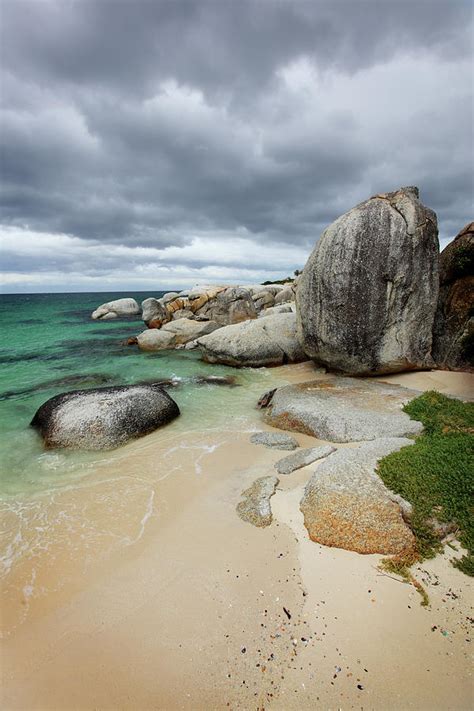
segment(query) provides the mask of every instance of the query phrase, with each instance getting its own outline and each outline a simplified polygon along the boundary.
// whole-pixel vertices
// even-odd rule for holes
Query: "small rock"
[[[299,445],[296,439],[290,435],[282,433],[266,432],[259,432],[253,434],[250,439],[251,443],[258,444],[262,444],[270,448],[284,450],[293,450],[300,446]]]
[[[271,524],[272,520],[272,514],[270,500],[274,493],[279,481],[278,477],[270,476],[258,478],[251,487],[242,492],[242,496],[246,498],[237,505],[237,512],[241,519],[258,527],[265,527]]]
[[[330,445],[325,445],[307,449],[301,449],[294,453],[283,458],[275,463],[275,467],[279,474],[287,475],[298,469],[308,465],[318,460],[326,457],[336,451],[335,448]]]

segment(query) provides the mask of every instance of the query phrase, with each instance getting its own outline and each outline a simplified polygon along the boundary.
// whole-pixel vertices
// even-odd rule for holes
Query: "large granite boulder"
[[[134,298],[122,298],[105,303],[98,307],[91,315],[92,319],[97,320],[106,320],[121,317],[130,317],[140,313],[140,307]]]
[[[438,367],[446,369],[467,370],[474,368],[474,221],[465,227],[440,255],[440,289],[433,333],[433,357]]]
[[[279,365],[307,360],[297,337],[296,326],[296,314],[285,313],[224,327],[209,335],[198,339],[197,343],[201,349],[203,360],[213,363],[219,363],[234,366],[250,366],[254,367]]]
[[[109,387],[90,390],[79,390],[60,394],[50,399],[39,408],[31,421],[31,425],[39,431],[43,438],[46,447],[94,450],[112,449],[121,445],[132,439],[143,436],[168,423],[180,414],[178,406],[171,397],[158,386],[151,385]]]
[[[412,532],[405,521],[411,514],[411,505],[389,490],[376,473],[377,462],[390,453],[413,444],[412,440],[401,438],[385,438],[366,443],[355,449],[340,449],[320,464],[306,486],[300,507],[304,517],[304,523],[312,540],[324,545],[341,548],[366,554],[374,553],[385,554],[408,554],[414,551],[415,540]]]
[[[367,380],[333,376],[314,380],[304,383],[285,386],[276,390],[265,410],[264,419],[267,424],[281,429],[300,432],[331,442],[356,442],[385,437],[404,437],[420,433],[423,428],[421,423],[411,419],[402,410],[403,405],[420,394],[419,392],[398,386]]]
[[[181,318],[165,324],[159,329],[148,329],[137,336],[138,345],[141,350],[148,351],[157,351],[182,345],[195,340],[200,337],[211,333],[220,327],[215,321],[198,321],[186,318]]]
[[[325,230],[308,260],[297,285],[297,308],[302,343],[307,355],[320,365],[350,374],[367,375],[426,368],[434,365],[431,357],[432,331],[438,292],[438,235],[436,214],[419,201],[417,187],[407,187],[391,193],[377,195],[355,207],[339,218]]]

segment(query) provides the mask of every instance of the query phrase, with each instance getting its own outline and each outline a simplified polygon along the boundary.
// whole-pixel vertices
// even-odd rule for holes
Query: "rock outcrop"
[[[224,327],[207,336],[198,339],[197,343],[201,350],[203,360],[212,363],[219,363],[238,367],[243,366],[257,367],[262,366],[272,366],[304,361],[306,358],[297,336],[296,315],[291,313],[285,313]]]
[[[332,370],[359,375],[369,375],[425,368],[434,365],[431,358],[432,332],[438,292],[438,254],[437,221],[435,213],[420,203],[417,188],[407,187],[391,193],[377,195],[355,207],[339,218],[325,230],[308,260],[297,285],[297,308],[302,343],[306,353],[317,363]]]
[[[121,317],[128,317],[140,314],[140,308],[137,302],[132,298],[124,298],[105,303],[98,307],[91,315],[92,319],[97,320],[106,320]]]
[[[443,369],[466,370],[474,369],[474,221],[465,227],[440,255],[440,289],[433,333],[433,357],[438,367]]]
[[[295,385],[286,386],[276,390],[264,413],[264,419],[267,424],[281,429],[305,433],[320,439],[339,443],[365,441],[385,437],[404,437],[420,433],[423,428],[421,423],[411,419],[402,410],[403,405],[418,395],[417,391],[393,385],[366,380],[334,376],[330,376]]]
[[[60,394],[50,399],[40,407],[34,416],[31,425],[39,431],[43,438],[46,447],[94,450],[112,449],[121,445],[132,439],[143,436],[168,423],[180,414],[178,406],[170,396],[159,387],[152,385],[108,387],[90,390],[79,390]]]
[[[215,321],[199,321],[183,318],[165,324],[159,329],[148,329],[137,336],[138,345],[141,350],[148,351],[156,351],[173,348],[177,346],[186,344],[200,337],[211,333],[220,327]]]
[[[413,444],[412,440],[401,438],[386,438],[363,444],[357,449],[340,449],[320,464],[306,486],[300,508],[303,513],[305,525],[312,540],[324,545],[341,548],[366,554],[374,553],[385,554],[408,554],[414,550],[415,539],[405,520],[411,512],[411,505],[389,490],[376,473],[377,462],[390,453]]]
[[[278,478],[274,476],[268,476],[257,479],[247,490],[241,492],[244,500],[237,505],[237,511],[241,519],[258,527],[265,527],[271,524],[272,520],[272,514],[270,502],[270,498],[272,497],[279,482]]]

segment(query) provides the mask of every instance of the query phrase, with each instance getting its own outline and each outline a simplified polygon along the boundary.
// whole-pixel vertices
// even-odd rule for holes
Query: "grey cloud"
[[[406,49],[419,51],[428,47],[448,56],[469,53],[469,43],[457,41],[470,35],[465,31],[471,16],[470,0],[405,0],[395,3],[390,0],[289,0],[277,2],[194,0],[142,0],[138,3],[122,0],[83,0],[79,2],[24,0],[3,0],[5,56],[7,66],[19,67],[39,81],[54,78],[67,84],[104,86],[108,88],[126,85],[128,91],[148,93],[159,78],[174,77],[183,82],[227,92],[230,87],[247,91],[250,82],[260,86],[271,78],[276,67],[302,55],[312,56],[322,67],[334,66],[352,72]]]
[[[405,184],[419,184],[424,202],[438,212],[443,237],[451,236],[471,218],[472,172],[472,107],[468,81],[453,93],[446,78],[464,72],[472,53],[472,3],[462,0],[415,0],[403,2],[360,0],[249,2],[93,0],[2,0],[2,101],[5,107],[1,129],[2,223],[44,232],[66,233],[97,244],[162,247],[188,244],[194,233],[219,230],[229,240],[243,228],[255,244],[312,246],[326,224],[367,196]],[[293,62],[294,72],[316,71],[304,87],[285,85],[284,73]],[[364,77],[378,67],[383,74],[364,87]],[[421,65],[428,73],[426,87],[416,74]],[[63,268],[72,268],[72,260],[65,254]],[[104,256],[103,270],[116,266]],[[10,256],[7,268],[15,271],[15,257]],[[383,69],[388,66],[396,67],[384,80]],[[22,269],[36,268],[23,258]],[[411,86],[422,87],[412,97]],[[271,270],[271,248],[267,268]]]

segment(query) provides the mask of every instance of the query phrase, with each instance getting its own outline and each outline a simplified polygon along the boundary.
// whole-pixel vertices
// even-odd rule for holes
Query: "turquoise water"
[[[111,455],[106,453],[45,452],[40,438],[29,424],[37,408],[52,396],[70,390],[110,385],[129,384],[166,378],[177,378],[181,384],[169,391],[181,408],[180,426],[187,428],[218,426],[224,416],[236,420],[254,405],[255,392],[250,394],[246,385],[261,383],[262,393],[272,378],[267,370],[246,369],[238,370],[202,363],[197,352],[180,350],[149,354],[140,352],[136,346],[126,346],[123,341],[143,330],[144,324],[139,318],[108,321],[93,321],[89,315],[99,304],[125,296],[133,296],[139,302],[151,295],[158,296],[163,292],[133,294],[109,293],[6,295],[0,296],[0,319],[2,339],[0,351],[0,420],[2,424],[0,438],[0,494],[8,495],[60,486],[78,476],[92,461]],[[230,374],[237,377],[240,387],[198,385],[194,381],[197,375]]]
[[[101,303],[126,295],[142,300],[152,294],[91,293],[87,294],[22,295],[0,297],[1,348],[0,353],[0,564],[2,623],[0,637],[10,635],[37,610],[41,610],[44,599],[64,589],[74,589],[90,571],[142,540],[167,506],[161,482],[176,474],[182,482],[202,475],[202,462],[216,450],[231,444],[235,432],[251,432],[260,427],[260,412],[254,408],[259,396],[268,389],[285,383],[286,373],[279,369],[235,369],[202,363],[198,352],[181,350],[147,354],[123,342],[145,328],[140,320],[93,321],[89,315]],[[41,438],[29,424],[38,407],[55,395],[69,390],[172,379],[179,384],[168,390],[179,406],[182,414],[166,427],[116,450],[101,452],[78,452],[44,449]],[[197,376],[232,375],[237,383],[234,387],[197,383]]]

